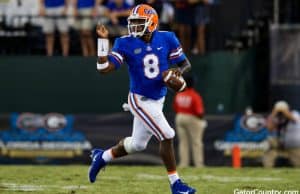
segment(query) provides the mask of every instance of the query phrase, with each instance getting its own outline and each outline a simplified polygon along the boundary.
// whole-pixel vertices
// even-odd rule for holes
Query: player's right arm
[[[97,25],[96,32],[99,38],[98,39],[98,45],[97,43],[98,51],[97,70],[100,73],[105,74],[113,71],[116,69],[114,64],[110,62],[108,58],[109,48],[109,41],[108,36],[109,32],[108,31],[105,27],[104,25]]]

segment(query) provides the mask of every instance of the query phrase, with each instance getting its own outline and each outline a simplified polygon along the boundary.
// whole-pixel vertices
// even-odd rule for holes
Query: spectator
[[[166,1],[164,1],[162,6],[162,10],[160,14],[161,15],[160,20],[160,29],[163,30],[170,30],[172,29],[172,25],[171,24],[173,23],[174,17],[174,8],[172,4]]]
[[[289,159],[293,166],[300,167],[300,116],[299,112],[295,111],[296,110],[291,111],[287,102],[283,101],[276,102],[270,115],[269,115],[266,123],[269,130],[274,133],[273,135],[268,138],[270,148],[265,154],[263,158],[263,163],[264,167],[273,167],[278,156],[282,153],[286,153]]]
[[[11,0],[7,2],[7,6],[5,10],[6,21],[6,25],[11,27],[20,28],[24,27],[26,24],[30,23],[32,19],[28,17],[35,15],[36,15],[37,9],[36,0]],[[1,17],[1,12],[0,15]]]
[[[283,23],[294,24],[298,24],[300,21],[300,4],[299,0],[288,0],[284,1],[279,1],[280,11],[280,22]]]
[[[40,14],[41,16],[45,16],[45,20],[43,24],[43,31],[46,35],[46,46],[47,56],[53,56],[54,48],[54,44],[55,30],[56,26],[60,34],[60,40],[62,49],[62,53],[64,57],[69,55],[69,44],[68,23],[66,18],[65,17],[67,13],[68,1],[70,0],[39,0],[39,4]]]
[[[170,24],[171,24],[174,18],[174,9],[171,3],[168,2],[163,0],[137,0],[136,3],[137,4],[143,4],[143,3],[147,4],[151,6],[157,11],[158,15],[160,15],[160,20],[159,29],[162,30],[170,30],[171,28]]]
[[[138,4],[147,4],[153,7],[160,16],[161,11],[162,13],[163,4],[163,0],[136,0],[135,3]]]
[[[195,167],[203,167],[204,164],[203,147],[202,139],[204,130],[206,126],[206,122],[203,118],[204,114],[204,108],[203,101],[201,96],[194,88],[194,78],[190,76],[185,78],[187,85],[187,89],[181,93],[177,93],[174,99],[173,106],[176,113],[175,122],[179,140],[179,167],[188,167],[190,159],[190,149],[193,155],[193,160]]]
[[[190,3],[193,5],[194,9],[194,25],[196,26],[197,38],[194,45],[193,46],[192,53],[194,54],[198,54],[202,55],[205,54],[206,48],[205,43],[206,45],[205,36],[206,28],[205,28],[207,23],[209,22],[209,9],[208,5],[214,1],[212,0],[190,0]]]
[[[74,16],[79,18],[76,18],[76,27],[78,28],[80,35],[80,40],[82,49],[82,53],[84,57],[91,56],[95,56],[95,45],[94,43],[92,31],[93,27],[93,23],[92,16],[94,17],[97,16],[97,10],[98,6],[101,2],[101,0],[74,0]]]
[[[116,36],[125,35],[128,33],[127,26],[127,18],[129,15],[131,10],[131,6],[124,0],[110,0],[107,4],[108,12],[107,10],[106,16],[110,18],[110,24],[111,25],[107,26],[109,31],[110,31],[112,36]]]
[[[193,14],[193,8],[189,1],[190,0],[177,0],[179,1],[175,1],[175,21],[178,26],[178,35],[180,40],[182,44],[183,51],[188,52],[190,51],[191,43],[191,26],[193,23]]]

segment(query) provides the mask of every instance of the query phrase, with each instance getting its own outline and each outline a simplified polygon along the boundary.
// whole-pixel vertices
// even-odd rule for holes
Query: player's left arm
[[[178,63],[177,62],[177,67],[179,68],[177,68],[180,73],[183,74],[191,70],[191,65],[190,61],[186,58],[184,60]]]
[[[183,58],[185,59],[181,61],[176,63],[177,68],[176,66],[176,68],[172,68],[174,72],[177,76],[180,76],[190,71],[191,69],[191,65],[190,61],[186,58]]]
[[[177,66],[175,69],[175,73],[179,76],[191,70],[191,64],[190,62],[184,53],[182,48],[180,44],[178,39],[173,32],[168,34],[168,42],[170,46],[171,50],[169,54],[169,61],[171,65],[175,65]]]

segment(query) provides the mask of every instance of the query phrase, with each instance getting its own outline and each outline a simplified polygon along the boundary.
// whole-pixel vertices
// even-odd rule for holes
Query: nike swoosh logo
[[[96,154],[93,158],[93,162],[95,162],[97,159],[98,154]]]
[[[164,47],[158,47],[157,50],[160,50]]]

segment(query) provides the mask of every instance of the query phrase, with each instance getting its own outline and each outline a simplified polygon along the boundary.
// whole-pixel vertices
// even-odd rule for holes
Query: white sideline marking
[[[76,189],[76,190],[81,189],[85,189],[89,188],[87,186],[77,185],[58,186],[56,185],[32,185],[26,184],[8,183],[0,183],[0,192],[1,190],[18,191],[39,191],[52,189],[56,188],[57,189],[71,190]]]
[[[69,190],[78,189],[87,189],[88,187],[87,186],[77,185],[70,185],[61,187],[63,189]]]
[[[269,182],[276,181],[280,181],[283,179],[281,178],[263,177],[245,177],[223,176],[205,175],[201,175],[197,176],[193,175],[188,175],[183,178],[192,181],[203,180],[207,180],[221,182],[251,182],[262,181]],[[159,180],[163,180],[166,179],[166,176],[149,174],[141,173],[136,175],[138,179]]]
[[[0,188],[1,188],[0,190],[4,190],[17,191],[39,191],[44,190],[43,186],[39,185],[40,186],[36,185],[28,185],[12,183],[0,183]]]
[[[203,179],[216,181],[221,182],[251,182],[262,181],[269,182],[276,181],[280,181],[283,179],[281,178],[263,177],[238,177],[222,176],[204,175],[201,178]]]

